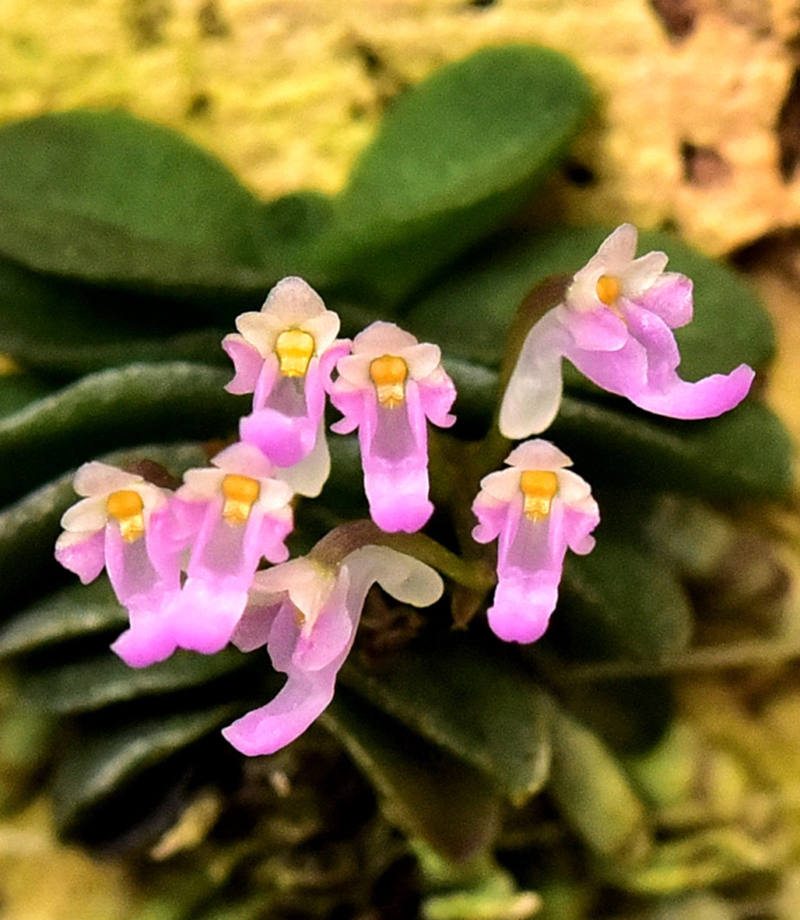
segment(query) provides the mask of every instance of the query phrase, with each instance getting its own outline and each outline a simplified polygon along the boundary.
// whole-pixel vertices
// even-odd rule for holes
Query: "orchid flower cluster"
[[[290,560],[285,541],[292,530],[295,496],[319,496],[331,469],[324,420],[327,399],[344,416],[331,429],[343,435],[357,430],[370,515],[380,533],[414,533],[426,526],[435,509],[429,498],[427,426],[451,427],[456,390],[443,366],[440,349],[387,322],[375,322],[351,340],[339,339],[340,319],[302,279],[289,276],[272,288],[261,310],[242,314],[222,344],[236,370],[227,390],[253,396],[252,411],[239,422],[239,440],[215,455],[209,468],[189,470],[177,490],[164,489],[135,474],[94,461],[78,469],[73,486],[82,499],[64,514],[55,557],[87,584],[105,569],[120,602],[129,610],[129,626],[111,647],[129,666],[144,667],[168,658],[178,647],[212,655],[232,641],[243,652],[266,646],[275,669],[288,676],[274,700],[234,722],[223,733],[236,748],[248,755],[273,753],[301,734],[330,703],[338,673],[353,644],[368,589],[375,583],[404,603],[426,608],[441,598],[444,588],[440,575],[420,559],[374,540],[341,536],[348,525],[333,530],[306,556]],[[574,277],[563,300],[530,328],[502,399],[498,424],[503,437],[520,442],[506,457],[506,468],[484,476],[473,504],[475,542],[498,544],[497,583],[487,615],[490,628],[503,640],[529,644],[543,635],[555,606],[566,552],[590,553],[600,515],[589,485],[569,468],[571,460],[549,441],[538,438],[558,413],[562,387],[561,362],[566,357],[593,382],[651,412],[678,418],[708,418],[729,411],[747,395],[755,373],[747,365],[690,384],[678,376],[679,353],[672,330],[692,320],[692,284],[684,275],[664,271],[668,257],[655,251],[635,259],[637,231],[627,224],[618,228]]]

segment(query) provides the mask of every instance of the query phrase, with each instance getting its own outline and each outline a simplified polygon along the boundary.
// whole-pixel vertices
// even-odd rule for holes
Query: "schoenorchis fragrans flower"
[[[289,556],[284,541],[293,528],[292,489],[286,482],[276,479],[274,467],[255,446],[237,442],[212,458],[213,468],[189,470],[172,500],[173,538],[178,546],[190,548],[186,581],[170,612],[172,627],[178,646],[209,654],[221,650],[227,643],[246,606],[249,589],[261,559],[274,563],[284,562]]]
[[[441,365],[441,353],[438,346],[419,342],[414,336],[391,323],[375,322],[354,338],[351,355],[340,358],[336,366],[339,375],[330,389],[331,401],[345,417],[331,427],[334,432],[346,434],[358,428],[365,487],[372,519],[382,530],[414,532],[423,527],[434,510],[429,498],[427,420],[441,427],[449,427],[456,419],[449,413],[456,396],[455,386]]]
[[[170,656],[176,647],[169,624],[169,611],[180,589],[180,555],[170,535],[169,492],[145,481],[142,477],[93,460],[76,471],[74,490],[84,498],[65,512],[61,521],[64,530],[56,544],[56,558],[64,566],[78,575],[84,584],[94,580],[105,567],[119,601],[128,609],[131,625],[115,643],[115,649],[127,663],[137,666],[149,664]]]
[[[267,646],[275,670],[288,674],[286,683],[272,702],[243,716],[222,732],[229,742],[245,755],[271,754],[301,735],[331,702],[337,675],[352,646],[368,589],[376,582],[398,600],[420,607],[432,605],[443,594],[443,581],[435,571],[417,559],[384,546],[367,545],[351,551],[338,562],[315,558],[314,553],[257,573],[246,609],[232,640],[244,652]]]
[[[504,396],[500,414],[500,430],[507,438],[520,439],[547,429],[559,410],[562,387],[561,358],[566,357],[588,378],[603,389],[626,397],[641,409],[674,418],[691,419],[715,417],[733,408],[747,396],[755,372],[744,363],[727,375],[715,374],[696,382],[683,381],[676,372],[681,359],[672,330],[687,324],[693,316],[692,282],[682,274],[664,271],[668,257],[662,252],[651,252],[634,259],[638,233],[631,224],[623,224],[604,241],[596,254],[574,277],[563,302],[548,312],[529,330]]]
[[[484,544],[498,538],[498,580],[493,605],[488,611],[489,625],[501,639],[526,643],[536,641],[544,632],[555,607],[567,547],[580,554],[590,553],[595,541],[590,534],[599,522],[599,512],[588,485],[582,478],[563,468],[572,464],[570,459],[549,442],[539,439],[520,444],[506,459],[511,468],[489,474],[481,482],[481,490],[472,506],[480,523],[473,531],[473,539]]]
[[[240,421],[240,436],[243,441],[256,445],[277,467],[285,468],[304,463],[304,476],[294,481],[296,491],[311,497],[318,495],[329,473],[329,458],[324,432],[324,412],[327,386],[334,363],[347,349],[347,343],[337,341],[340,324],[338,315],[326,309],[322,299],[306,282],[297,277],[286,277],[270,291],[260,312],[242,313],[235,322],[239,332],[224,337],[223,347],[233,361],[237,373],[225,389],[236,394],[253,393],[253,412]]]

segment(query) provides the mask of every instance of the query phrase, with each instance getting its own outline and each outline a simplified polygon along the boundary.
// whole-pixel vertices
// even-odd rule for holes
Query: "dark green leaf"
[[[723,499],[786,498],[792,487],[792,443],[781,421],[765,406],[751,399],[720,418],[701,421],[677,422],[637,412],[623,413],[601,404],[565,397],[558,417],[547,434],[574,460],[576,472],[594,484],[607,483],[623,486],[646,485],[661,491],[675,490],[691,494]]]
[[[84,814],[102,804],[145,770],[167,759],[210,733],[239,714],[240,709],[231,704],[196,712],[165,713],[162,717],[126,724],[115,730],[93,735],[72,746],[59,765],[52,794],[57,826],[62,833],[68,833]]]
[[[540,693],[533,678],[507,649],[497,647],[496,643],[479,645],[474,639],[452,634],[441,639],[415,643],[396,655],[390,669],[370,671],[351,660],[341,678],[367,699],[427,738],[487,773],[503,792],[517,802],[524,801],[540,789],[547,776],[549,761],[549,741]]]
[[[2,350],[25,366],[75,374],[98,366],[95,351],[108,363],[131,363],[141,356],[143,347],[155,348],[165,339],[178,339],[168,343],[170,348],[181,343],[180,334],[204,324],[205,319],[194,306],[169,298],[95,286],[36,273],[4,258],[0,258],[0,326],[3,330]],[[183,352],[177,351],[171,354],[172,361],[184,357]],[[217,339],[214,354],[223,355]]]
[[[252,283],[260,261],[256,240],[263,219],[259,202],[213,157],[177,133],[119,111],[75,111],[41,116],[4,126],[0,131],[0,252],[24,264],[41,271],[103,283],[153,288],[240,287]]]
[[[127,624],[127,613],[117,600],[107,579],[103,576],[88,586],[75,582],[47,596],[31,606],[0,628],[0,658],[4,658],[90,634],[116,629],[120,632]]]
[[[434,271],[509,218],[541,184],[583,121],[591,101],[588,85],[568,59],[548,49],[522,45],[483,49],[464,60],[443,68],[397,100],[381,124],[377,137],[355,165],[348,185],[337,201],[328,233],[321,236],[315,255],[332,282],[357,293],[368,293],[389,304],[399,302]]]
[[[560,592],[559,608],[553,619],[551,640],[566,654],[597,660],[607,657],[633,657],[639,659],[655,659],[684,649],[691,638],[692,613],[688,600],[675,572],[641,542],[603,529],[602,518],[596,533],[597,542],[593,551],[585,556],[569,555],[566,561]]]
[[[45,397],[52,389],[45,385],[30,374],[16,373],[0,374],[0,418],[16,413],[32,402]]]
[[[490,847],[498,830],[500,801],[485,775],[453,755],[430,743],[341,687],[323,718],[383,797],[389,819],[413,837],[422,839],[448,860],[460,862],[473,858]]]
[[[46,668],[25,674],[21,681],[21,693],[32,703],[47,711],[64,714],[97,710],[113,704],[159,695],[198,686],[241,669],[250,663],[244,654],[230,647],[215,655],[206,656],[180,650],[167,660],[146,668],[131,668],[110,652],[101,656]]]
[[[222,438],[235,428],[238,418],[248,410],[248,400],[228,395],[223,388],[231,374],[207,366],[176,362],[162,365],[134,365],[121,370],[110,370],[90,376],[0,421],[0,467],[5,472],[0,482],[0,503],[14,500],[42,482],[98,455],[112,450],[160,440]]]

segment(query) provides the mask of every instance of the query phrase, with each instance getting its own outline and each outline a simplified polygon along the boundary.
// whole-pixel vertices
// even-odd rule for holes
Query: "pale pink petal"
[[[556,308],[559,321],[568,332],[571,340],[568,347],[583,350],[605,352],[615,352],[623,347],[628,337],[627,327],[623,319],[598,301],[598,306],[590,311],[571,311],[565,308]],[[604,360],[609,360],[609,356],[604,354]]]
[[[234,364],[235,373],[234,377],[225,387],[226,391],[235,394],[245,394],[254,392],[264,361],[256,348],[250,344],[240,335],[235,332],[226,336],[222,342],[222,347],[232,360]]]
[[[638,304],[644,309],[656,314],[671,328],[679,328],[689,323],[693,315],[693,282],[687,277],[681,274],[672,272],[666,272],[647,290],[643,292],[637,300]]]
[[[520,579],[508,578],[500,580],[496,588],[493,603],[487,612],[488,621],[491,629],[500,639],[522,643],[531,643],[539,639],[547,629],[550,616],[556,607],[558,591],[558,580],[553,578],[552,573],[544,571]]]
[[[662,385],[662,392],[643,392],[626,394],[635,405],[652,413],[685,420],[712,418],[725,413],[737,406],[747,395],[756,374],[748,365],[742,364],[728,375],[714,374],[693,383],[683,381],[676,376],[670,385]]]
[[[168,611],[172,598],[166,594],[159,606],[142,608],[129,607],[130,627],[121,634],[110,647],[129,667],[142,668],[166,659],[174,653],[178,645]]]
[[[60,564],[77,575],[83,584],[87,584],[99,576],[105,565],[105,538],[103,529],[87,535],[82,539],[61,539],[65,537],[81,536],[82,535],[63,534],[56,543],[55,557]]]
[[[301,668],[293,668],[288,674],[287,682],[278,694],[270,703],[245,715],[223,730],[222,734],[233,747],[245,755],[254,756],[270,754],[284,747],[302,734],[321,714],[332,701],[339,662],[334,662],[317,671],[306,671]]]

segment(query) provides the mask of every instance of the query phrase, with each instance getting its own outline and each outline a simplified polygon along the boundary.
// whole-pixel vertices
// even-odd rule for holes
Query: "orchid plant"
[[[702,888],[710,835],[667,823],[645,797],[654,772],[626,761],[627,753],[675,743],[672,698],[659,663],[683,667],[699,622],[692,586],[722,524],[690,526],[734,502],[768,504],[791,494],[791,444],[758,390],[775,345],[770,323],[755,297],[734,273],[660,231],[633,227],[520,229],[516,216],[557,168],[593,102],[589,86],[570,62],[545,48],[489,48],[438,72],[394,102],[340,194],[300,192],[261,202],[220,164],[179,136],[117,111],[59,113],[0,127],[0,467],[0,569],[9,618],[0,627],[0,659],[13,659],[21,695],[59,736],[52,746],[54,815],[63,837],[120,850],[152,847],[197,790],[273,791],[270,807],[294,803],[306,752],[337,744],[367,777],[439,893],[427,916],[528,917],[538,902],[491,859],[509,803],[523,821],[539,821],[534,795],[547,794],[545,845],[521,862],[543,866],[550,891],[578,852],[590,854],[592,878],[640,895],[676,878],[675,861]],[[720,850],[713,877],[733,878],[735,860],[756,852],[760,872],[769,859],[759,839],[725,843],[716,812],[709,820]],[[644,676],[615,684],[592,678],[608,668]],[[203,884],[239,859],[224,852]],[[225,869],[226,898],[241,876]]]
[[[296,738],[331,702],[335,677],[353,643],[368,588],[376,581],[397,598],[422,607],[436,602],[444,591],[439,575],[419,559],[369,542],[322,562],[322,545],[335,542],[335,529],[308,556],[289,561],[284,541],[292,526],[291,496],[319,494],[328,458],[323,419],[326,394],[345,417],[331,427],[343,435],[358,429],[370,517],[381,531],[416,533],[427,524],[435,508],[429,500],[427,421],[451,427],[456,391],[436,344],[422,343],[393,323],[374,322],[350,341],[335,339],[340,320],[302,279],[289,276],[271,290],[260,313],[243,314],[236,321],[241,334],[226,337],[222,346],[233,356],[236,373],[229,390],[254,393],[253,411],[240,422],[241,439],[213,458],[214,469],[187,471],[184,485],[171,496],[133,476],[92,462],[78,470],[75,489],[88,496],[64,514],[56,557],[88,582],[106,566],[119,600],[129,611],[131,626],[111,647],[130,665],[141,666],[162,660],[178,647],[214,654],[232,639],[245,652],[267,645],[275,669],[289,674],[288,682],[273,701],[222,732],[235,747],[249,755],[272,753]],[[733,408],[746,396],[755,373],[747,366],[688,385],[677,378],[678,349],[668,327],[688,323],[692,312],[690,280],[681,274],[664,275],[665,253],[653,252],[634,260],[636,230],[623,224],[570,282],[564,302],[552,308],[529,330],[501,403],[499,429],[509,439],[537,433],[557,415],[561,386],[560,360],[565,353],[596,382],[662,414],[683,418],[711,417]],[[556,606],[566,549],[589,554],[601,514],[587,482],[566,468],[572,461],[550,442],[539,439],[521,443],[505,459],[510,468],[485,475],[472,508],[479,521],[472,534],[480,544],[498,539],[497,587],[487,614],[490,627],[502,640],[528,643],[540,639]],[[317,453],[327,461],[315,466],[312,487],[301,487],[309,475],[292,472]],[[178,559],[187,553],[185,582],[179,586]],[[260,558],[279,565],[258,572]]]

